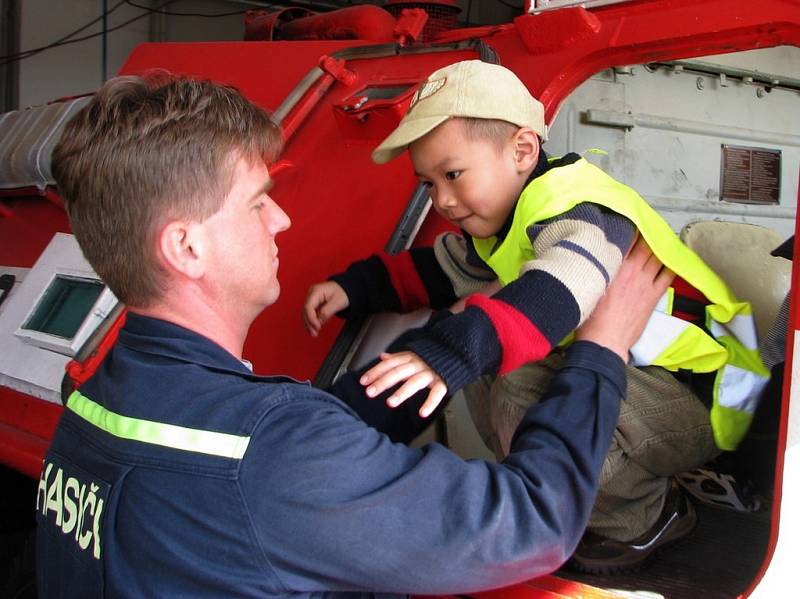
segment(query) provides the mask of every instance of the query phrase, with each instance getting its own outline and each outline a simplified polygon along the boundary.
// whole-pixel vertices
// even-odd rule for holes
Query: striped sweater
[[[480,259],[468,234],[446,233],[439,236],[432,248],[414,248],[396,255],[381,254],[353,264],[343,273],[330,277],[344,288],[351,305],[342,315],[392,311],[403,312],[426,306],[436,309],[447,308],[459,298],[468,297],[464,312],[440,319],[421,335],[414,335],[394,350],[407,349],[417,354],[443,378],[451,394],[484,373],[505,374],[527,362],[541,359],[588,317],[618,270],[625,254],[635,239],[636,229],[631,221],[596,204],[588,201],[557,217],[528,226],[527,234],[536,258],[523,266],[518,278],[489,298],[475,292],[496,279],[495,273]],[[549,165],[543,152],[529,182],[549,170],[576,161],[579,155],[569,154]],[[512,213],[497,236],[503,239],[514,217]]]

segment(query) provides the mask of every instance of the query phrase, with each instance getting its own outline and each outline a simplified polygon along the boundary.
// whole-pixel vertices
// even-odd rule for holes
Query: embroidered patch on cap
[[[447,81],[446,76],[445,78],[427,81],[415,92],[410,104],[409,111],[420,101],[431,96],[440,90],[444,86]]]

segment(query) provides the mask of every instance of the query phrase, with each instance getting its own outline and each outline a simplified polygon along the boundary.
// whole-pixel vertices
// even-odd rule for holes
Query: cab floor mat
[[[555,574],[560,577],[608,590],[619,590],[667,599],[732,599],[744,592],[756,576],[766,555],[769,540],[771,519],[769,511],[745,512],[716,507],[694,501],[698,516],[698,525],[687,539],[658,553],[641,570],[634,573],[603,576],[582,574],[563,568]]]

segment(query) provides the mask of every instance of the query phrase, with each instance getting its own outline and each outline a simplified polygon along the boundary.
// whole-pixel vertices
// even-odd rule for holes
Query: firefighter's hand
[[[313,285],[310,289],[304,302],[303,317],[305,327],[312,337],[318,336],[320,329],[333,315],[349,306],[349,299],[343,288],[338,283],[331,281],[327,281]]]
[[[615,352],[627,363],[630,348],[640,337],[656,305],[671,283],[675,275],[660,262],[643,239],[639,239],[623,262],[617,274],[591,315],[576,331],[576,339],[580,339],[592,341]]]
[[[429,416],[441,402],[447,392],[447,388],[441,377],[413,352],[406,351],[394,354],[382,353],[380,357],[381,361],[363,375],[360,380],[361,384],[365,386],[368,397],[375,397],[387,389],[403,381],[402,386],[386,399],[386,404],[393,408],[399,406],[410,397],[426,387],[430,389],[426,400],[419,410],[419,415],[424,418]]]

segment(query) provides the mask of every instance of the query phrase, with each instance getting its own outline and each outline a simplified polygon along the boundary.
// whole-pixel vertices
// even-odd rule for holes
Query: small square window
[[[71,339],[75,336],[104,289],[103,283],[98,280],[60,275],[56,275],[50,283],[35,309],[21,328],[55,336],[65,339]]]
[[[98,279],[82,272],[64,269],[60,269],[50,274],[49,282],[42,281],[38,298],[33,297],[31,303],[33,307],[21,322],[14,334],[28,344],[73,357],[89,337],[112,311],[118,302],[112,292]]]

